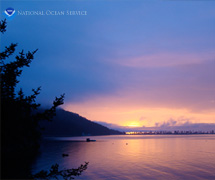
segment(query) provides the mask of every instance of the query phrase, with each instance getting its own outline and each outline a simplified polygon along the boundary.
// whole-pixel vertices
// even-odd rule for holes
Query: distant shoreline
[[[214,130],[213,130],[209,132],[203,132],[199,131],[201,132],[183,131],[178,131],[170,132],[172,131],[166,132],[167,131],[152,132],[127,132],[124,134],[129,135],[195,135],[210,134],[215,134]]]

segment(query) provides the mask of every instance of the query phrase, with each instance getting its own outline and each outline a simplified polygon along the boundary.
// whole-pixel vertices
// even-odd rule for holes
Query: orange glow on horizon
[[[106,122],[107,123],[114,124],[119,126],[130,127],[153,127],[157,124],[166,122],[170,120],[177,121],[175,125],[180,125],[189,121],[189,123],[215,123],[215,111],[210,111],[204,112],[198,111],[193,111],[185,108],[169,107],[161,107],[159,104],[154,106],[150,105],[143,105],[134,99],[132,99],[127,96],[122,97],[121,95],[116,97],[100,97],[95,99],[80,103],[75,103],[65,104],[64,107],[65,110],[77,113],[82,116],[92,121]]]

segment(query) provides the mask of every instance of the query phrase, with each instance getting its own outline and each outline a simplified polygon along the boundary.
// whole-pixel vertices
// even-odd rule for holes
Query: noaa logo
[[[8,19],[10,19],[14,16],[16,11],[14,10],[16,9],[14,9],[10,7],[8,8],[4,11],[4,13]]]
[[[15,11],[13,8],[8,8],[4,11],[6,15],[10,17],[14,15]]]

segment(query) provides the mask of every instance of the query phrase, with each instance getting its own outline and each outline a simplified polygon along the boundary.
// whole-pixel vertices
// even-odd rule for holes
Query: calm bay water
[[[87,137],[72,137],[50,138],[44,141],[41,147],[41,153],[35,162],[32,167],[33,172],[37,172],[43,169],[49,169],[52,165],[57,163],[60,165],[60,169],[65,168],[76,168],[85,162],[89,162],[88,169],[80,176],[74,179],[93,180],[97,180],[101,179],[114,180],[167,180],[215,180],[215,135],[120,135],[118,136],[99,136],[89,137],[92,139],[96,139],[96,142],[85,142]],[[70,155],[67,157],[62,157],[63,152]]]

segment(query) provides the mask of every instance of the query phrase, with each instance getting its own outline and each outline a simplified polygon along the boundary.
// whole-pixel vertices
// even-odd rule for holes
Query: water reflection
[[[185,136],[158,135],[154,136],[105,136],[91,137],[91,139],[97,139],[97,142],[85,142],[83,137],[75,138],[61,138],[56,141],[45,141],[42,147],[42,153],[33,167],[34,171],[49,168],[53,164],[58,163],[61,167],[68,168],[75,168],[84,163],[85,161],[90,162],[88,168],[78,179],[141,179],[211,179],[215,179],[215,136],[211,135],[191,136]],[[69,154],[69,157],[62,157],[62,153]],[[81,140],[78,142],[74,142],[74,140]]]

